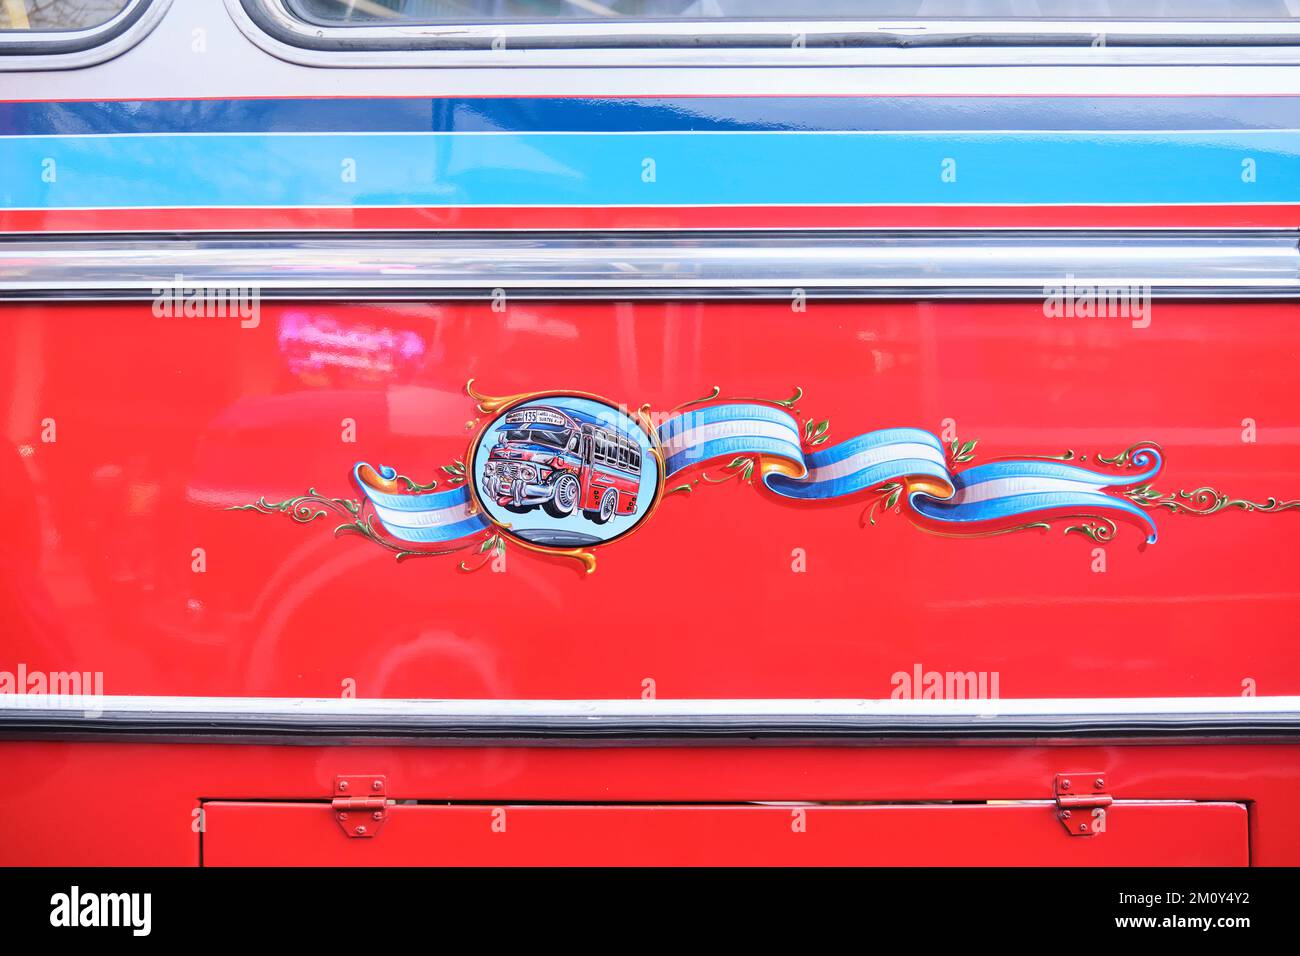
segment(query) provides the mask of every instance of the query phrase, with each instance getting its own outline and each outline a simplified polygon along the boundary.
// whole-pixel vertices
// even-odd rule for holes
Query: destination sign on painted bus
[[[569,424],[568,420],[561,414],[547,409],[531,408],[512,411],[508,413],[505,420],[506,424],[535,423],[561,426]]]

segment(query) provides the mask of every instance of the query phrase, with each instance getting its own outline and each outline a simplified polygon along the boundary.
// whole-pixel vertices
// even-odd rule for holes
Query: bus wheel
[[[595,511],[584,511],[585,516],[599,524],[604,524],[613,518],[616,512],[618,503],[618,493],[616,489],[610,487],[602,496],[599,509]]]
[[[566,517],[573,513],[577,505],[581,490],[577,478],[570,474],[564,474],[557,479],[552,497],[542,505],[547,513],[556,518]]]

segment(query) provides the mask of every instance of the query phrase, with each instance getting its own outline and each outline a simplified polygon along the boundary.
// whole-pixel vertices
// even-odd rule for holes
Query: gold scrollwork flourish
[[[1153,509],[1162,508],[1177,513],[1201,516],[1213,514],[1230,509],[1252,512],[1271,513],[1300,508],[1300,500],[1280,500],[1271,496],[1264,502],[1233,498],[1209,486],[1204,486],[1190,490],[1180,490],[1174,493],[1161,493],[1147,484],[1124,492],[1125,496],[1140,506]]]
[[[251,504],[232,506],[225,510],[248,511],[264,514],[286,514],[295,522],[303,524],[335,514],[351,519],[333,528],[335,538],[350,534],[359,535],[395,554],[395,559],[399,562],[415,557],[450,554],[466,546],[447,550],[413,550],[394,543],[383,535],[373,524],[374,515],[362,513],[363,503],[355,499],[331,498],[322,496],[311,487],[308,494],[296,496],[280,502],[269,502],[263,497]]]

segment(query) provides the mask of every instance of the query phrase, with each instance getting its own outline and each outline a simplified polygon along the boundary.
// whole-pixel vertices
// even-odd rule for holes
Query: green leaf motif
[[[951,444],[950,449],[950,457],[953,463],[957,464],[969,462],[974,459],[974,450],[978,443],[978,440],[973,440],[963,443],[958,440],[954,440]]]
[[[804,432],[804,439],[805,443],[815,446],[823,443],[828,440],[829,420],[824,420],[817,422],[810,420],[805,423]]]
[[[873,526],[876,524],[875,515],[878,508],[882,507],[887,510],[895,506],[900,499],[903,486],[901,482],[889,482],[880,486],[876,490],[879,494],[864,513],[863,527],[867,522]]]

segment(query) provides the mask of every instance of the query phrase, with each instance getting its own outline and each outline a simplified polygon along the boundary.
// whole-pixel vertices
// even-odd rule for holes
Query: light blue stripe
[[[945,449],[935,436],[923,430],[910,428],[895,428],[875,431],[852,438],[832,447],[814,452],[808,457],[808,465],[810,469],[836,463],[864,451],[892,444],[924,444],[932,447],[942,455]]]
[[[407,512],[423,512],[440,510],[468,504],[468,493],[463,487],[445,492],[420,494],[414,493],[405,495],[384,493],[363,485],[363,492],[374,502],[391,510]]]
[[[439,543],[453,541],[473,534],[488,527],[488,522],[480,515],[475,515],[453,524],[426,528],[408,528],[380,522],[386,531],[394,538],[413,543]]]
[[[666,472],[669,477],[681,470],[719,457],[749,454],[771,454],[793,459],[802,463],[802,454],[797,444],[767,437],[753,436],[739,436],[712,440],[686,449],[670,457],[666,463]]]
[[[1004,478],[1035,477],[1056,478],[1105,486],[1115,486],[1136,484],[1150,480],[1157,474],[1162,466],[1162,460],[1156,449],[1146,449],[1148,456],[1135,455],[1136,463],[1140,465],[1152,460],[1152,466],[1141,472],[1127,474],[1103,473],[1051,460],[1022,460],[993,462],[969,468],[957,474],[954,479],[956,488],[967,488],[987,481]]]
[[[366,496],[375,503],[389,509],[407,512],[423,512],[434,511],[468,504],[470,499],[467,487],[463,486],[440,492],[428,493],[390,493],[375,489],[361,480],[358,475],[356,482]],[[383,477],[390,478],[396,474],[392,469],[386,466],[380,466],[374,470]],[[356,472],[364,463],[354,466],[354,477]]]
[[[948,473],[943,466],[932,461],[908,458],[879,463],[851,474],[820,482],[803,482],[780,475],[770,475],[766,484],[775,492],[787,497],[799,499],[826,499],[850,494],[870,488],[882,482],[905,476],[927,475],[948,480]]]
[[[0,136],[0,205],[33,208],[190,206],[595,205],[860,204],[1275,203],[1300,201],[1300,133],[1290,130],[1235,130],[1206,132],[818,133],[789,132],[578,134],[345,133],[292,135]],[[945,182],[940,174],[945,159],[956,161],[956,181]],[[1256,181],[1242,182],[1242,160],[1255,161]],[[343,181],[343,160],[355,161],[356,181]],[[643,161],[656,163],[653,182],[643,181]],[[46,159],[55,161],[55,181],[45,182]]]
[[[788,429],[796,442],[801,440],[800,429],[789,412],[768,406],[756,404],[728,404],[711,406],[694,411],[685,412],[665,422],[658,428],[661,441],[666,442],[675,436],[698,427],[724,422],[754,421],[777,424]]]
[[[1092,511],[1099,508],[1125,511],[1140,518],[1152,531],[1147,542],[1154,543],[1157,537],[1155,524],[1148,513],[1131,502],[1099,492],[1045,492],[1010,496],[967,504],[959,504],[939,499],[920,493],[911,494],[911,504],[917,512],[932,519],[949,522],[968,523],[1017,516],[1031,516],[1034,512],[1067,507],[1077,507],[1086,511]]]

